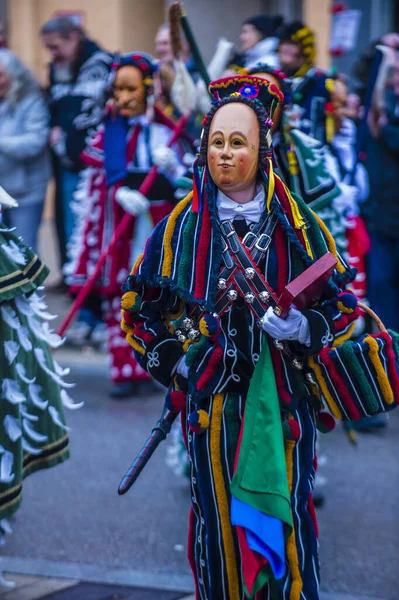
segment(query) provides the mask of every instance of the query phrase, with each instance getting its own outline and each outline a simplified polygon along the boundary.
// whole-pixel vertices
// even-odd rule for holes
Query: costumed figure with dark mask
[[[135,360],[130,347],[120,333],[120,289],[128,274],[130,264],[143,250],[146,240],[157,223],[170,212],[174,204],[174,182],[185,170],[180,164],[180,159],[175,150],[167,147],[172,134],[170,129],[163,124],[154,120],[153,109],[153,79],[155,64],[151,56],[140,52],[117,56],[112,69],[111,98],[107,105],[103,122],[81,157],[87,168],[82,174],[75,207],[79,214],[78,222],[70,247],[70,261],[66,269],[68,283],[72,292],[77,292],[85,283],[93,271],[100,254],[106,249],[115,230],[126,213],[135,217],[131,224],[108,257],[99,279],[93,291],[102,295],[108,334],[109,351],[112,359],[111,375],[114,385],[110,395],[122,397],[135,393],[137,381],[149,380],[149,376]],[[153,164],[159,166],[159,173],[147,197],[143,196],[138,190]]]
[[[204,121],[200,152],[194,167],[194,189],[156,228],[124,286],[122,327],[140,365],[167,388],[166,408],[180,414],[189,457],[192,504],[189,523],[188,555],[195,581],[197,599],[237,600],[241,598],[278,599],[283,593],[293,599],[317,600],[319,585],[317,526],[311,498],[316,462],[315,450],[316,428],[331,429],[336,421],[324,407],[324,402],[337,418],[360,407],[347,391],[340,401],[334,385],[352,385],[329,370],[331,389],[326,389],[318,360],[328,362],[332,351],[352,332],[359,313],[355,296],[344,289],[355,275],[337,254],[335,243],[324,224],[299,197],[293,197],[273,168],[271,138],[272,113],[283,97],[277,86],[257,77],[240,76],[214,81],[209,88],[215,101]],[[336,266],[307,307],[290,307],[285,320],[277,301],[289,282],[297,282],[329,250]],[[387,333],[383,343],[393,349],[393,340]]]

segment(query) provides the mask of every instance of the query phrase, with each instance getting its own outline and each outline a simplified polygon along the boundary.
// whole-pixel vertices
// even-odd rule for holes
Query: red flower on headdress
[[[333,14],[337,14],[347,10],[348,6],[345,2],[338,2],[334,4],[333,4],[331,8],[331,13]]]
[[[280,102],[282,102],[284,99],[284,95],[278,88],[275,84],[271,83],[269,86],[269,92],[277,96],[278,97]]]
[[[208,123],[209,117],[208,119],[208,115],[205,115],[202,121],[202,126],[204,126]]]

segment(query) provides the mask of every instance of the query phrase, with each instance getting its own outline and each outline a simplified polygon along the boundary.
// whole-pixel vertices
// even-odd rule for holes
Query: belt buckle
[[[260,235],[256,241],[255,246],[255,248],[261,252],[266,252],[271,242],[271,237],[267,234],[264,233]]]
[[[220,223],[220,227],[222,231],[223,234],[228,238],[235,234],[235,230],[233,225],[231,221],[224,221]]]
[[[258,238],[253,232],[249,231],[250,232],[247,232],[242,241],[243,245],[249,250],[251,250],[254,246],[258,239]]]

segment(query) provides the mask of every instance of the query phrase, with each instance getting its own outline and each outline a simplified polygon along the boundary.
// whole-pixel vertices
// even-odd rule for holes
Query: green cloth
[[[291,506],[286,467],[284,443],[279,403],[274,372],[269,346],[265,339],[261,353],[252,377],[248,394],[246,399],[243,432],[237,467],[231,483],[231,492],[237,499],[254,507],[260,511],[280,520],[286,525],[285,530],[286,538],[290,535],[292,528]],[[271,575],[268,565],[260,574],[254,588],[252,596],[267,583]]]
[[[52,467],[65,461],[69,455],[69,444],[60,385],[64,383],[60,374],[61,369],[55,364],[48,340],[53,337],[43,325],[41,315],[46,316],[46,310],[34,292],[43,282],[48,272],[47,268],[40,260],[16,235],[0,224],[0,446],[2,450],[0,457],[0,519],[9,517],[17,511],[22,499],[23,480],[29,475],[39,470]]]

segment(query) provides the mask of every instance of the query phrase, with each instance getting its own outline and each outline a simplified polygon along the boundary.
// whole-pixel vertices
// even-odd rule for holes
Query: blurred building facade
[[[38,32],[43,23],[56,14],[70,14],[82,23],[90,36],[110,51],[122,51],[141,50],[153,52],[153,41],[157,27],[164,21],[170,0],[74,0],[0,0],[0,19],[3,23],[8,47],[15,51],[45,84],[47,56],[41,45]],[[327,68],[330,64],[329,45],[331,22],[331,0],[244,0],[185,0],[184,5],[205,60],[210,60],[218,38],[223,35],[233,41],[237,41],[242,21],[246,18],[261,13],[281,14],[288,20],[300,18],[316,31],[318,42],[318,64]],[[351,8],[359,8],[362,14],[358,48],[348,57],[341,57],[335,65],[347,72],[360,51],[372,40],[397,27],[398,0],[349,0],[345,3]]]

